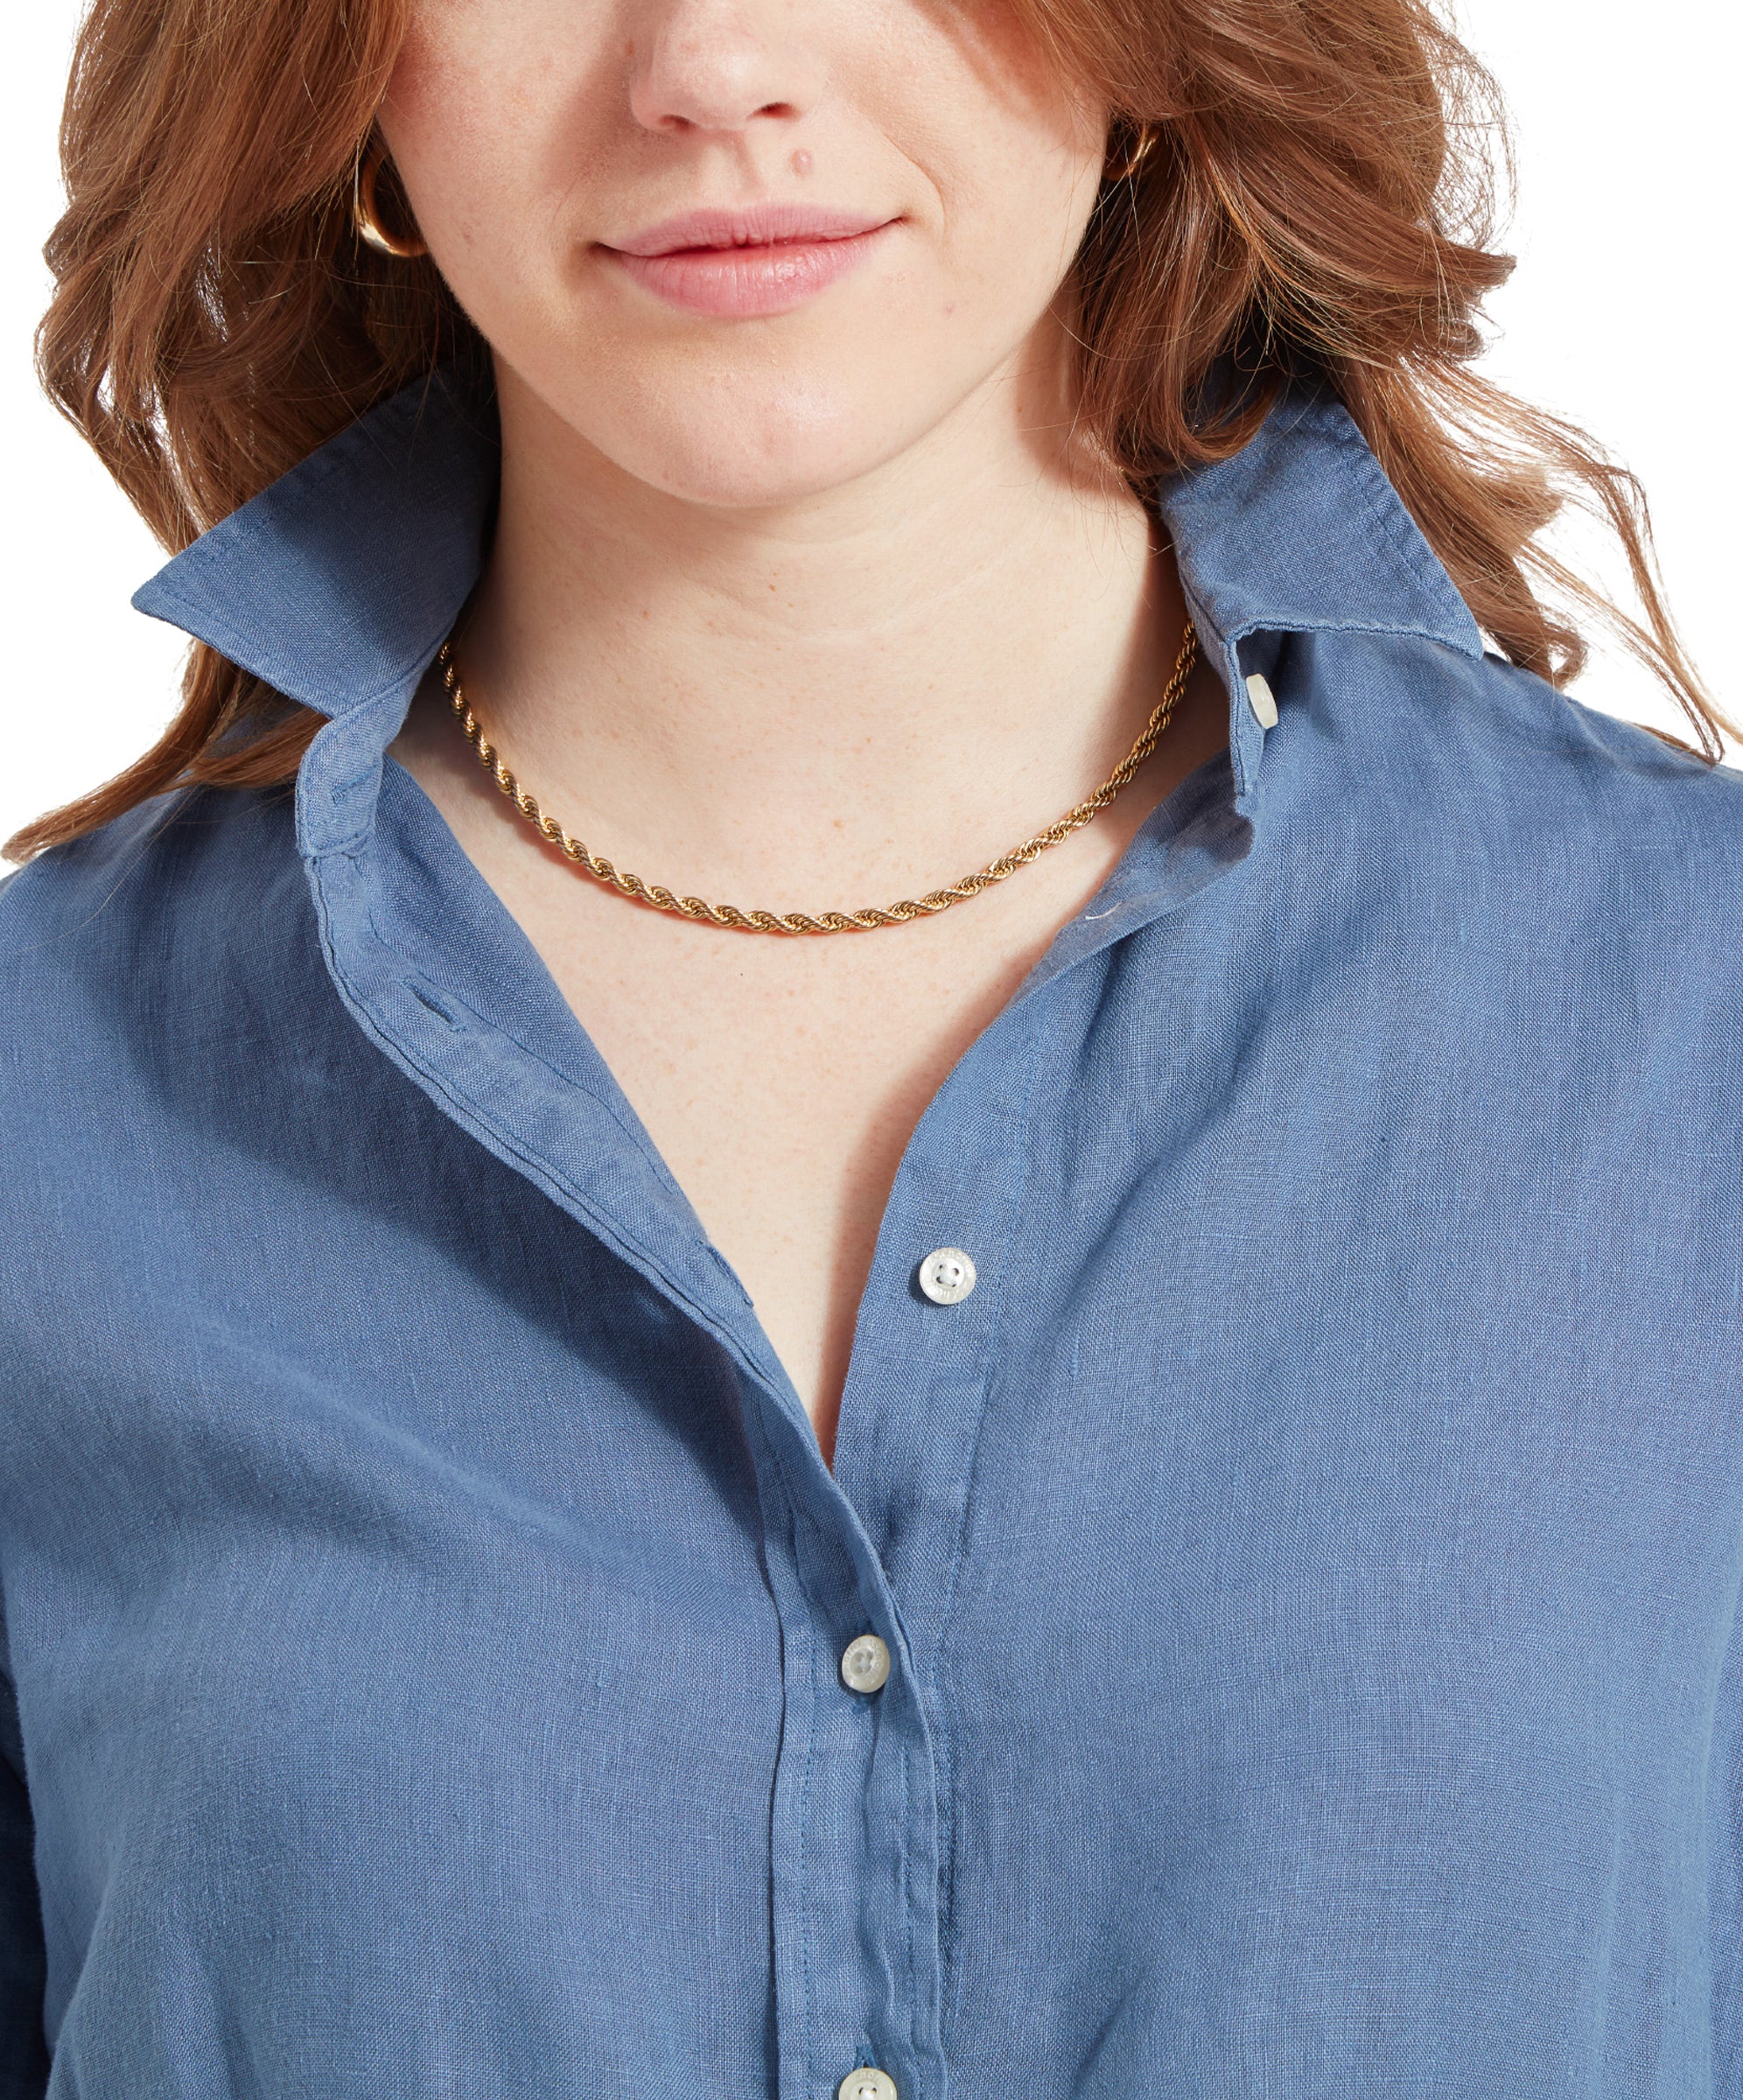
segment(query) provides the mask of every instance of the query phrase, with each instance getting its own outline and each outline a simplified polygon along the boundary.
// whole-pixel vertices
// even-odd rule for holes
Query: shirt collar
[[[494,412],[444,374],[410,387],[371,412],[196,541],[135,594],[135,606],[202,640],[268,685],[331,718],[310,751],[299,794],[299,836],[306,852],[348,850],[368,832],[382,752],[480,574],[496,496],[499,442]],[[1174,544],[1186,596],[1208,653],[1220,666],[1230,696],[1229,752],[1238,807],[1250,814],[1265,734],[1248,701],[1245,676],[1269,668],[1265,637],[1318,630],[1415,634],[1476,657],[1483,646],[1474,620],[1347,412],[1333,401],[1289,398],[1235,458],[1172,477],[1157,489],[1156,506]]]

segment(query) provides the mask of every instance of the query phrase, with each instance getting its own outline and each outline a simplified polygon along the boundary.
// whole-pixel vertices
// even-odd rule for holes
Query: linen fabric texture
[[[175,559],[137,599],[326,717],[291,791],[178,792],[29,864],[0,890],[0,2100],[826,2099],[857,2065],[923,2100],[1687,2100],[1743,2094],[1743,1880],[1740,1880],[1740,991],[1743,784],[1498,660],[1341,409],[1292,399],[1240,456],[1158,491],[1195,620],[1229,691],[1229,746],[1172,792],[930,1104],[900,1166],[858,1318],[833,1475],[749,1301],[529,944],[387,745],[480,570],[499,469],[489,412],[442,383],[390,402]],[[949,1307],[915,1287],[938,1247],[967,1250],[978,1283]],[[868,1632],[892,1655],[880,1691],[850,1690],[839,1658]],[[1243,682],[1259,672],[1278,707],[1262,730]]]

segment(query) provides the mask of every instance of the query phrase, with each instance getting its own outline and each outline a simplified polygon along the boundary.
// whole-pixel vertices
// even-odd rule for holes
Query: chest
[[[1166,745],[1111,807],[1004,880],[944,911],[876,931],[795,937],[728,931],[639,906],[594,883],[533,838],[466,761],[440,704],[416,707],[393,749],[536,952],[568,1009],[580,1022],[662,1162],[748,1292],[762,1327],[805,1404],[827,1458],[832,1451],[860,1306],[898,1171],[915,1127],[970,1048],[996,1022],[1060,934],[1103,889],[1156,805],[1222,751],[1228,715],[1222,687],[1203,665],[1185,692]],[[816,871],[802,864],[769,878],[774,906],[823,909]],[[963,782],[965,836],[972,832],[977,784]]]
[[[1526,1026],[1531,981],[1480,1007],[1441,970],[1420,991],[1276,951],[1237,920],[1272,893],[1231,882],[1224,923],[1164,920],[1027,990],[961,1049],[887,984],[838,1046],[837,1120],[920,1040],[953,1060],[899,1151],[859,1298],[832,1476],[752,1362],[751,1318],[606,1088],[512,998],[508,939],[466,979],[450,934],[440,980],[416,946],[372,985],[368,937],[354,925],[340,975],[380,1033],[354,1026],[309,945],[239,970],[295,982],[226,1009],[225,1056],[254,1083],[192,1096],[213,1057],[210,1008],[178,1002],[154,1038],[156,1096],[188,1104],[172,1145],[124,1088],[99,1097],[82,1130],[106,1171],[42,1234],[7,1337],[19,1402],[0,1429],[10,1638],[67,1989],[115,1944],[242,1949],[263,2030],[298,2034],[288,1947],[350,1978],[332,2040],[386,2092],[406,2090],[402,2031],[374,2011],[413,1998],[465,2009],[435,2035],[474,2090],[506,2090],[531,2002],[550,2007],[541,2056],[587,2090],[621,2017],[674,1978],[670,2054],[695,2090],[766,2090],[766,2010],[806,2092],[861,2046],[901,2068],[919,2031],[958,2061],[1104,2062],[1071,2090],[1129,2095],[1183,2031],[1270,2034],[1280,1968],[1263,1918],[1306,1992],[1287,2034],[1323,2035],[1359,1987],[1376,2035],[1457,2034],[1446,2009],[1513,2002],[1522,1920],[1544,1936],[1526,2036],[1473,2090],[1503,2091],[1645,1976],[1672,1972],[1680,2006],[1703,2003],[1698,1883],[1736,1585],[1735,1162],[1717,1067],[1681,1053],[1671,1119],[1643,1102],[1635,1046],[1614,1027],[1571,1060]],[[710,1156],[673,1164],[755,1074],[734,1067],[708,1095],[709,1043],[731,991],[670,967],[613,1006],[643,1030],[598,1045],[618,1074],[655,1067],[636,1114],[705,1209]],[[802,1006],[760,984],[766,1084],[805,1098]],[[976,1291],[942,1306],[912,1287],[916,1261],[944,1242],[974,1255]],[[873,1629],[895,1658],[875,1705],[842,1681],[844,1648]],[[575,1005],[613,990],[599,946],[558,987]],[[1312,2059],[1301,2090],[1358,2090],[1345,2062]],[[1672,2090],[1702,2090],[1677,2034]]]
[[[974,900],[978,908],[875,934],[789,942],[661,920],[614,899],[510,884],[520,913],[566,1002],[581,1019],[664,1164],[752,1299],[757,1317],[805,1403],[827,1456],[832,1451],[860,1307],[891,1192],[914,1130],[960,1060],[1008,1002],[1045,942],[1056,883],[1044,882],[1028,897]]]
[[[659,1159],[752,1300],[757,1319],[806,1405],[826,1458],[832,1452],[862,1300],[902,1158],[924,1114],[974,1045],[992,1028],[1058,932],[1103,884],[1154,799],[1137,794],[1094,831],[1080,833],[1008,882],[928,918],[867,932],[797,938],[727,931],[639,906],[604,889],[500,824],[494,809],[456,795],[445,813],[476,864],[536,951],[565,1005],[580,1022]]]

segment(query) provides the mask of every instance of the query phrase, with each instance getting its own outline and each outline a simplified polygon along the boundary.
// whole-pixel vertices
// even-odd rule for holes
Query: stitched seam
[[[900,1913],[905,1916],[907,1928],[906,1962],[910,1994],[909,2052],[917,2061],[922,2054],[920,2026],[920,2010],[924,1995],[920,1989],[918,1965],[911,1853],[906,1840],[896,1848],[897,1876],[895,1895]],[[918,1750],[917,1740],[904,1746],[900,1766],[900,1829],[905,1834],[912,1829],[914,1791],[911,1768]],[[919,1708],[918,1686],[912,1690],[915,1706]],[[938,1863],[934,1859],[934,1892]]]
[[[386,450],[382,439],[387,431],[410,429],[423,419],[431,385],[421,386],[415,402],[402,397],[382,403],[380,409],[353,422],[331,442],[293,469],[290,477],[276,485],[273,508],[280,517],[294,520],[304,516],[312,502],[335,476],[351,468],[357,453],[368,448],[381,457]],[[143,588],[148,592],[161,583],[164,597],[186,603],[173,571],[186,561],[182,574],[201,573],[214,558],[208,538],[204,556],[191,548]],[[259,513],[252,522],[244,517],[245,505],[231,512],[213,528],[213,535],[245,542],[257,537]]]
[[[655,1274],[702,1329],[714,1337],[751,1377],[764,1383],[763,1375],[737,1340],[721,1329],[709,1314],[634,1238],[609,1223],[591,1200],[568,1178],[519,1143],[474,1102],[453,1091],[410,1045],[377,1021],[357,986],[340,962],[326,920],[326,897],[321,898],[321,939],[330,968],[364,1031],[385,1050],[402,1055],[453,1110],[463,1128],[471,1124],[483,1126],[548,1195],[554,1187],[571,1203],[597,1236],[643,1274]]]
[[[798,1825],[795,1872],[798,1892],[799,1970],[802,2002],[798,2010],[800,2046],[803,2071],[808,2075],[816,2053],[812,2008],[815,1998],[810,1964],[810,1937],[806,1913],[807,1859],[812,1768],[816,1743],[818,1703],[813,1684],[808,1702],[809,1713],[795,1811]],[[768,1455],[788,1515],[794,1581],[808,1608],[816,1609],[811,1590],[806,1579],[798,1536],[804,1512],[800,1499],[794,1494],[785,1460],[774,1441],[760,1423],[758,1435]],[[786,1755],[787,1668],[787,1628],[782,1620],[782,1692],[784,1721],[781,1755]],[[777,1988],[777,2074],[781,2050],[779,2026],[779,1992]]]
[[[554,1063],[515,1031],[489,1018],[458,993],[444,984],[442,994],[473,1018],[480,1029],[513,1044],[542,1069],[593,1103],[632,1144],[662,1188],[682,1196],[682,1192],[652,1148],[648,1135],[625,1120],[618,1105],[592,1086]],[[415,968],[385,935],[371,907],[365,913],[371,929],[383,949],[401,970],[415,973]],[[411,975],[395,980],[414,998],[420,998]]]
[[[429,660],[430,652],[425,648],[405,662],[403,665],[368,694],[346,704],[340,713],[328,717],[328,727],[362,711],[403,689],[414,671]],[[354,859],[371,841],[375,831],[375,804],[373,801],[366,820],[340,840],[311,848],[304,858],[312,864],[334,855]],[[362,772],[325,790],[329,811],[339,797],[383,767],[387,757],[385,745]],[[299,801],[304,791],[303,772],[326,731],[322,730],[312,742],[298,769],[298,788]]]
[[[807,2074],[819,2054],[812,2009],[816,1997],[812,1978],[808,1848],[812,1781],[817,1757],[817,1732],[822,1704],[815,1680],[816,1656],[810,1660],[813,1681],[809,1688],[809,1714],[798,1802],[798,1881],[801,1970],[803,1986],[802,2035],[804,2064]],[[831,1544],[794,1488],[784,1456],[771,1445],[783,1493],[793,1516],[794,1564],[795,1579],[814,1622],[820,1614],[816,1595],[805,1573],[805,1559],[798,1544],[801,1525],[826,1548]]]
[[[945,1931],[955,1924],[957,1846],[956,1777],[958,1765],[955,1729],[947,1729],[943,1690],[946,1648],[957,1601],[994,1377],[992,1323],[989,1321],[975,1432],[969,1459],[962,1512],[948,1572],[931,1670],[939,1711],[937,1771],[939,1858],[935,1861],[938,1960],[942,1970],[945,1956]],[[1005,1228],[999,1255],[1004,1256],[1012,1245],[1024,1189],[1032,1167],[1019,1142],[1014,1152]],[[1031,1054],[1015,1129],[1027,1130],[1041,1060],[1034,1053],[1037,1021],[1032,1014],[1027,1037]],[[958,2006],[963,1964],[954,1963],[949,1992],[940,1990],[938,2051],[942,2060],[945,2032]],[[1001,1259],[1000,1307],[1010,1303],[1012,1280],[1008,1262]]]
[[[1401,578],[1418,591],[1449,594],[1453,603],[1444,609],[1451,615],[1454,606],[1462,611],[1470,630],[1467,639],[1478,640],[1474,617],[1452,583],[1420,536],[1420,531],[1390,480],[1351,419],[1340,416],[1322,425],[1325,436],[1353,463],[1353,474],[1381,544],[1390,556]],[[1451,641],[1446,627],[1432,629],[1423,624],[1368,623],[1369,631],[1415,633],[1428,640]],[[1424,550],[1434,568],[1426,570],[1422,558]],[[1340,628],[1353,624],[1340,621]]]

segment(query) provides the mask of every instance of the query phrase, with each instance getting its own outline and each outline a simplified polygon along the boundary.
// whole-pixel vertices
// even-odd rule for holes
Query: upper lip
[[[888,221],[875,216],[805,204],[768,201],[738,209],[698,209],[676,215],[636,234],[606,244],[626,255],[650,257],[687,250],[714,249],[848,239],[872,231]]]

